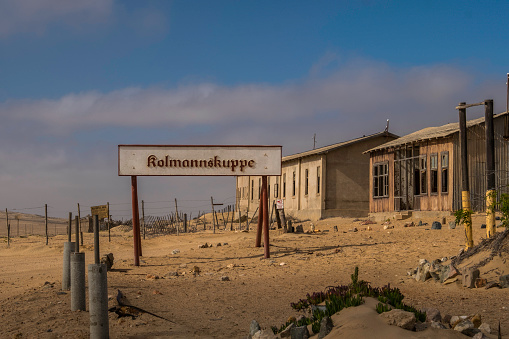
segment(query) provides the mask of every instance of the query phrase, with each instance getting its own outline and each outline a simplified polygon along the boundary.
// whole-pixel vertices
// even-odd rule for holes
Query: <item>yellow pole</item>
[[[495,211],[494,207],[495,195],[496,195],[495,190],[488,190],[486,194],[486,226],[487,238],[489,238],[495,234],[496,233],[495,222]]]
[[[468,249],[474,246],[473,244],[472,223],[471,217],[470,213],[468,213],[464,220],[464,224],[466,237],[466,249]],[[462,203],[463,211],[465,212],[470,212],[471,209],[470,204],[469,191],[462,191]]]

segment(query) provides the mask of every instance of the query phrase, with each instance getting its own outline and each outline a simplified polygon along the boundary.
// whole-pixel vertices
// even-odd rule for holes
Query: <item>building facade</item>
[[[448,215],[461,208],[461,160],[458,123],[453,123],[442,126],[426,128],[366,151],[370,156],[369,188],[370,192],[369,203],[370,215],[382,219],[389,218],[396,212],[409,211],[424,215],[428,212],[435,214]],[[467,121],[467,145],[471,206],[474,211],[484,211],[486,190],[486,148],[484,118]],[[498,194],[507,193],[509,168],[508,145],[503,136],[506,112],[494,116],[496,186]]]
[[[308,219],[317,220],[324,218],[338,216],[358,217],[367,215],[369,211],[369,155],[364,153],[367,150],[397,138],[394,134],[387,132],[382,132],[371,135],[305,152],[283,157],[282,162],[282,175],[268,177],[268,192],[269,206],[273,206],[276,199],[281,199],[284,204],[285,213],[302,220]],[[261,176],[237,176],[236,181],[237,201],[243,215],[248,214],[251,218],[258,209],[261,191]],[[274,213],[272,207],[270,213]]]

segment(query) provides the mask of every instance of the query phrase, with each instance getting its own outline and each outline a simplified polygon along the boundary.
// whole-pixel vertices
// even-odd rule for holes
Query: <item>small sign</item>
[[[281,199],[277,199],[276,202],[276,209],[278,209],[279,210],[284,209],[284,201]]]
[[[108,206],[106,205],[101,205],[97,206],[91,206],[91,216],[98,215],[98,218],[101,219],[108,218]]]
[[[260,176],[281,175],[281,168],[282,146],[202,146],[186,145],[176,146],[154,145],[118,145],[118,172],[120,176]]]

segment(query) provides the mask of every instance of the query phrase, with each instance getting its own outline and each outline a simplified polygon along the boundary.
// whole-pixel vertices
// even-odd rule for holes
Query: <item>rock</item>
[[[399,309],[393,309],[393,310],[386,312],[380,314],[379,316],[383,318],[389,325],[395,325],[404,329],[413,330],[414,326],[415,326],[416,322],[415,314],[413,312],[409,312]]]
[[[470,319],[474,325],[475,328],[478,328],[482,323],[481,315],[480,314],[476,314]]]
[[[489,289],[495,287],[500,287],[500,285],[496,282],[491,282],[487,284],[485,288],[485,289]]]
[[[484,287],[487,283],[487,279],[481,278],[477,278],[475,281],[475,287],[478,288]]]
[[[487,323],[483,323],[477,328],[480,330],[484,333],[487,334],[491,334],[491,328],[489,324]]]
[[[229,245],[228,242],[223,242],[223,244],[221,245],[225,246]]]
[[[291,329],[295,327],[296,326],[294,322],[293,322],[289,325],[281,332],[279,334],[281,338],[286,338],[291,336]]]
[[[359,230],[355,227],[351,229],[348,230],[351,232],[356,232]]]
[[[415,331],[418,332],[426,330],[430,325],[430,323],[417,323],[415,326]]]
[[[442,320],[441,314],[439,310],[435,308],[428,308],[426,311],[426,322],[441,322]]]
[[[434,221],[432,224],[431,229],[433,229],[440,230],[442,227],[441,223],[437,221]]]
[[[180,253],[180,250],[178,249],[174,249],[172,252],[173,255]]]
[[[501,275],[499,278],[499,286],[502,288],[509,288],[509,274],[505,274],[507,275]]]
[[[385,230],[389,229],[393,229],[395,227],[392,225],[386,225],[382,228]]]
[[[458,256],[457,254],[458,257],[462,255],[465,251],[465,249],[464,248],[460,248],[459,252],[458,250]]]
[[[217,243],[216,247],[219,247],[223,245],[221,243]]]
[[[449,225],[449,229],[454,229],[456,228],[456,224],[455,221],[451,221],[447,224]]]
[[[114,257],[113,253],[109,253],[105,255],[104,254],[100,261],[102,263],[106,265],[107,269],[107,271],[110,271],[113,265],[114,261]]]
[[[424,264],[419,266],[418,269],[415,280],[416,279],[417,281],[421,281],[423,282],[430,278],[431,276],[430,271],[431,265],[428,261]]]
[[[301,233],[305,232],[303,230],[303,226],[301,225],[297,225],[295,228],[295,233]]]
[[[250,323],[249,334],[252,336],[257,332],[261,330],[260,326],[256,320],[252,320],[251,325]]]
[[[467,270],[463,276],[463,286],[468,288],[472,288],[475,287],[475,282],[478,277],[479,279],[480,271],[477,269],[469,269],[471,270]]]
[[[476,339],[489,339],[489,337],[488,337],[481,332],[480,332],[476,334],[471,338]]]
[[[431,329],[432,328],[439,329],[447,329],[449,328],[440,322],[432,321],[430,324]]]
[[[296,327],[298,326],[294,327],[293,327],[290,332],[291,334],[291,338],[294,339],[308,339],[310,336],[309,330],[308,330],[307,326],[302,326]]]
[[[453,329],[460,321],[461,321],[468,318],[467,316],[452,316],[449,323]]]
[[[465,319],[460,321],[454,326],[454,330],[460,332],[462,332],[470,328],[474,328],[474,324],[468,319]]]
[[[221,279],[221,281],[230,281],[229,277],[227,276],[222,276]]]
[[[334,232],[338,232],[338,226],[334,225],[336,226],[333,226],[333,228]]]
[[[429,262],[425,259],[420,259],[419,261],[419,265],[423,265],[424,264]]]
[[[179,275],[180,274],[176,271],[171,271],[173,272],[169,272],[165,275],[168,277],[175,277]]]
[[[272,330],[258,330],[252,337],[252,339],[273,339],[278,338],[273,334]]]
[[[480,226],[481,229],[486,229],[486,224],[481,224],[481,228]]]
[[[462,331],[461,332],[461,333],[470,337],[472,337],[479,333],[483,334],[482,333],[479,329],[475,328],[468,328]]]
[[[331,318],[326,316],[326,317],[323,318],[320,324],[320,329],[318,337],[318,339],[321,339],[328,335],[332,330],[333,326],[333,322],[332,322]]]
[[[206,244],[200,245],[199,244],[198,248],[206,248],[211,247],[207,244],[209,243],[204,243]]]

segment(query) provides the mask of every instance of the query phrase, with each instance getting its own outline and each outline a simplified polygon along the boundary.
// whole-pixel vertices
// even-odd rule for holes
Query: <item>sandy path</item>
[[[263,327],[278,326],[295,313],[289,305],[311,292],[322,290],[327,286],[349,283],[355,266],[360,266],[360,277],[377,287],[389,283],[400,288],[406,297],[405,302],[417,307],[437,307],[444,313],[463,315],[478,313],[494,327],[500,319],[503,328],[509,329],[509,315],[507,290],[493,289],[467,289],[451,285],[446,286],[430,281],[421,284],[407,276],[406,271],[417,266],[419,258],[433,259],[455,255],[464,243],[462,229],[429,230],[430,226],[403,228],[403,221],[395,223],[395,229],[384,230],[382,225],[369,225],[374,229],[369,231],[353,219],[324,219],[315,224],[322,234],[281,234],[277,231],[271,231],[271,259],[263,259],[263,249],[254,247],[255,232],[219,232],[215,234],[209,232],[152,238],[143,241],[143,255],[141,267],[132,267],[132,238],[128,233],[113,232],[112,242],[108,243],[106,234],[101,235],[101,253],[113,252],[115,256],[115,270],[108,273],[109,293],[113,297],[118,289],[122,290],[133,304],[175,321],[175,324],[146,315],[133,320],[129,318],[116,319],[116,315],[110,313],[110,333],[112,338],[139,337],[189,337],[238,338],[246,335],[251,320],[256,319]],[[41,245],[43,238],[15,239],[10,249],[0,249],[0,279],[1,337],[9,337],[21,333],[22,337],[62,337],[71,334],[74,338],[88,337],[88,312],[70,312],[70,295],[57,295],[61,285],[62,237],[52,239],[49,247]],[[86,234],[84,250],[89,263],[93,258],[91,235]],[[474,232],[477,242],[484,232],[477,227]],[[201,269],[197,277],[189,272],[195,265]],[[199,249],[198,244],[212,243],[214,247]],[[45,281],[55,282],[55,287],[42,287]],[[168,272],[180,272],[178,277],[165,277]],[[147,278],[147,274],[161,277],[159,279]],[[221,276],[228,276],[230,281],[221,281]],[[333,225],[339,226],[339,232],[333,232]],[[217,243],[227,242],[226,246],[216,247]],[[179,249],[180,253],[172,255],[172,249]],[[359,232],[349,232],[352,227],[357,227]]]

